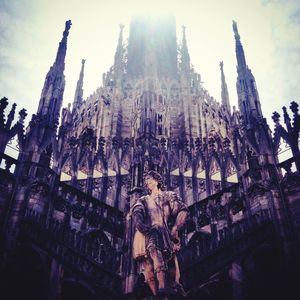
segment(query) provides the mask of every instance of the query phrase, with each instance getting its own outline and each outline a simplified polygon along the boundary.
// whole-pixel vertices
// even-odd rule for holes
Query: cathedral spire
[[[67,20],[65,24],[65,28],[61,42],[60,41],[59,46],[54,64],[56,67],[61,67],[63,72],[64,69],[64,63],[66,54],[67,46],[67,38],[69,34],[69,30],[71,26],[72,25],[70,20]]]
[[[123,52],[123,34],[124,26],[125,25],[121,24],[118,26],[120,27],[120,31],[119,36],[117,48],[115,56],[115,64],[117,60],[118,61],[120,54],[122,54]]]
[[[52,153],[53,147],[56,136],[57,128],[59,121],[60,111],[62,104],[65,85],[65,78],[64,74],[65,60],[67,45],[67,39],[71,25],[71,20],[65,22],[65,28],[62,39],[59,45],[55,61],[48,72],[46,76],[39,103],[37,114],[32,116],[32,119],[29,125],[29,130],[27,131],[26,142],[24,148],[26,153],[31,153],[29,159],[35,162],[38,162],[45,166],[49,167]]]
[[[85,59],[82,59],[81,64],[82,62],[80,74],[77,83],[74,99],[73,106],[73,111],[78,107],[80,106],[83,100],[83,83],[84,73]]]
[[[190,69],[190,57],[187,45],[186,34],[186,27],[184,26],[182,26],[182,38],[181,55],[181,70],[184,71],[189,71]]]
[[[229,95],[227,85],[225,78],[223,67],[223,61],[220,62],[221,78],[221,94],[222,104],[225,109],[230,113],[231,111],[229,99]]]
[[[44,86],[42,91],[38,109],[37,114],[40,115],[46,115],[50,123],[57,123],[59,118],[59,113],[61,108],[63,95],[65,84],[65,78],[64,74],[65,60],[67,45],[67,39],[71,25],[71,20],[66,21],[62,39],[59,45],[55,61],[54,63],[48,72],[45,79]]]
[[[124,25],[122,24],[120,24],[120,31],[119,36],[118,43],[114,59],[114,69],[115,79],[120,78],[118,77],[122,74],[123,66],[123,57],[124,53],[123,40],[123,33]]]
[[[237,23],[233,20],[233,29],[235,38],[236,46],[237,70],[238,75],[236,84],[238,97],[239,109],[241,111],[241,115],[247,128],[252,128],[257,124],[257,120],[263,118],[258,92],[256,86],[255,79],[251,71],[247,66],[244,52],[243,47],[240,41],[240,36],[237,27]]]
[[[236,48],[237,66],[238,71],[241,71],[247,67],[246,62],[245,56],[242,44],[241,45],[240,37],[237,26],[237,24],[234,20],[232,26],[233,28],[235,40]]]

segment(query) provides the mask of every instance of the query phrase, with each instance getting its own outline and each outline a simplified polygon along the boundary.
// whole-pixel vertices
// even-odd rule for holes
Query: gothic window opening
[[[287,141],[286,141],[282,138],[281,137],[278,146],[277,154],[279,163],[287,160],[288,159],[293,157],[294,156],[292,152],[291,148]],[[290,168],[291,171],[294,172],[296,171],[296,166],[295,162],[292,162]],[[283,175],[287,172],[282,167],[282,171]]]
[[[60,177],[60,181],[70,181],[72,176],[70,175],[72,175],[71,168],[71,158],[67,158],[69,159],[64,163]]]
[[[192,177],[193,175],[193,174],[192,168],[189,162],[186,162],[184,169],[184,176],[187,177]]]
[[[171,167],[171,171],[170,174],[172,175],[179,176],[179,165],[178,158],[176,157],[172,157],[171,161],[172,161]]]
[[[236,183],[238,182],[237,171],[232,161],[230,159],[227,164],[226,171],[226,181],[229,183]]]
[[[87,179],[87,174],[84,170],[84,172],[80,170],[79,169],[77,179],[80,180]]]
[[[130,164],[130,160],[129,155],[126,155],[122,161],[121,164],[121,175],[125,175],[129,174]]]
[[[205,179],[206,177],[205,166],[205,162],[203,160],[199,160],[199,161],[196,173],[196,177],[199,179]]]
[[[219,165],[216,159],[214,157],[211,162],[209,174],[211,181],[211,192],[214,193],[218,192],[221,188],[221,170]]]
[[[162,88],[162,95],[165,97],[167,97],[167,87],[164,85],[163,84],[161,90]]]
[[[162,115],[158,114],[157,117],[157,129],[158,135],[162,135],[163,133],[163,124],[162,126],[163,119]]]
[[[103,175],[102,171],[97,170],[99,169],[94,169],[93,172],[93,178],[99,178],[103,177]]]

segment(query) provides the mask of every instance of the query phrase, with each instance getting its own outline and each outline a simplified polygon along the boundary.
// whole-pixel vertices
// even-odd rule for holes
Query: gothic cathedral
[[[247,63],[236,21],[232,24],[236,48],[238,108],[231,107],[225,76],[227,66],[220,62],[221,98],[217,102],[202,85],[201,77],[191,65],[185,27],[182,27],[182,39],[178,45],[175,20],[171,17],[137,17],[132,18],[128,40],[123,39],[123,26],[121,25],[113,65],[102,77],[102,84],[87,99],[83,98],[85,60],[83,58],[73,103],[62,109],[65,81],[64,72],[68,37],[72,23],[67,20],[55,60],[46,76],[37,110],[25,131],[24,122],[27,114],[25,109],[20,110],[18,120],[14,123],[15,103],[7,115],[8,98],[4,97],[0,100],[0,211],[1,247],[0,292],[5,299],[59,300],[74,299],[154,299],[144,280],[143,271],[132,255],[132,242],[135,229],[130,210],[138,198],[147,193],[144,184],[144,174],[152,169],[162,175],[166,189],[176,192],[189,209],[188,220],[180,231],[181,249],[178,254],[178,261],[181,271],[181,282],[186,292],[184,299],[246,300],[259,299],[293,299],[293,293],[299,292],[296,279],[300,274],[299,242],[300,238],[300,167],[299,140],[300,118],[296,101],[291,103],[290,110],[283,108],[284,126],[280,122],[280,116],[276,111],[273,115],[276,130],[272,133],[263,114],[254,76]],[[15,159],[4,153],[8,142],[16,136],[20,155]],[[293,157],[279,163],[278,153],[283,142],[290,147]],[[166,299],[182,299],[175,295],[166,295]]]

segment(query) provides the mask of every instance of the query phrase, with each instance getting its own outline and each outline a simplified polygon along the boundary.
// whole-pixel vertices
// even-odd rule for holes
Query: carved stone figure
[[[184,295],[184,291],[179,281],[180,277],[180,273],[176,254],[180,248],[180,242],[178,234],[179,229],[183,226],[188,215],[188,209],[175,192],[169,191],[164,191],[163,181],[160,175],[154,171],[149,171],[145,177],[145,184],[149,191],[149,195],[139,198],[132,208],[132,215],[136,228],[133,244],[133,255],[140,263],[143,270],[145,279],[154,296],[155,295],[179,294]]]

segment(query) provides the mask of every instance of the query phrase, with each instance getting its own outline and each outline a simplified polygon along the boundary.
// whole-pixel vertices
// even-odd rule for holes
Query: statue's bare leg
[[[164,289],[166,288],[165,284],[166,278],[166,265],[164,261],[162,253],[158,250],[154,248],[148,250],[151,258],[153,262],[154,271],[156,275],[156,277],[158,281],[158,289]]]
[[[144,272],[145,280],[154,296],[155,295],[157,294],[157,288],[156,281],[154,273],[154,269],[152,259],[148,258],[143,261]]]

